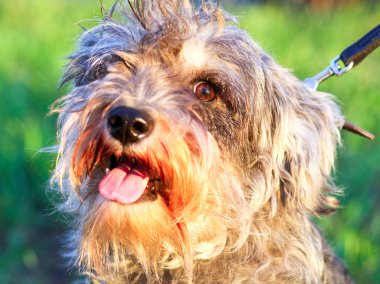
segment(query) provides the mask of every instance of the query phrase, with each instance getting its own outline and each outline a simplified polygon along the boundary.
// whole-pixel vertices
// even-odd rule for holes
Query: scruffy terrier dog
[[[242,31],[237,27],[235,19],[210,1],[197,5],[187,0],[137,0],[132,3],[119,3],[119,20],[113,19],[114,6],[101,24],[84,32],[78,42],[78,49],[70,56],[63,82],[74,82],[72,92],[57,102],[53,108],[59,113],[59,158],[52,179],[61,189],[65,200],[60,209],[74,215],[74,228],[70,241],[74,246],[74,263],[94,282],[113,283],[351,283],[343,265],[335,256],[310,218],[317,215],[330,213],[339,205],[332,195],[338,191],[329,178],[334,161],[335,147],[340,141],[340,133],[344,120],[338,107],[330,95],[314,91],[281,67]]]

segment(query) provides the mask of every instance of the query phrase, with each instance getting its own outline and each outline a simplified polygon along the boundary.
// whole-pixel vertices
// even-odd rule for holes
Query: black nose
[[[137,142],[144,138],[150,134],[154,126],[154,122],[152,118],[147,112],[133,108],[125,107],[121,106],[115,108],[111,110],[108,116],[108,126],[110,134],[116,139],[120,141],[124,145],[131,143]]]

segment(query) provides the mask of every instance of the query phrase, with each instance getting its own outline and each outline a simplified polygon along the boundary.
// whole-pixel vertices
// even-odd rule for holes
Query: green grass
[[[55,117],[46,116],[49,105],[65,92],[55,89],[65,61],[63,57],[73,50],[74,38],[80,34],[80,29],[75,23],[79,21],[86,26],[94,25],[93,18],[99,16],[98,1],[53,0],[49,1],[6,0],[0,2],[0,112],[1,120],[0,155],[0,283],[68,283],[70,279],[59,253],[58,239],[64,231],[64,225],[56,215],[51,215],[52,208],[47,191],[49,172],[54,166],[55,155],[38,153],[39,149],[55,144]],[[362,4],[332,12],[316,13],[273,6],[233,7],[235,14],[241,15],[241,26],[249,31],[254,38],[283,65],[291,69],[301,78],[313,75],[323,69],[333,57],[379,22],[380,6],[370,9]],[[334,215],[317,220],[337,252],[345,260],[358,283],[380,283],[380,206],[380,147],[378,141],[372,142],[343,132],[343,146],[340,150],[336,170],[336,182],[345,188],[345,196],[341,198],[342,209]],[[333,78],[322,85],[321,89],[335,94],[339,99],[347,119],[366,128],[380,137],[380,115],[378,110],[380,103],[380,51],[376,51],[353,71],[340,78]]]

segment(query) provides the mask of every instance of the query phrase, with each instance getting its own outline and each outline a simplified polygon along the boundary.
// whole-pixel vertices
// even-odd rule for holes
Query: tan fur
[[[347,283],[351,281],[343,267],[331,252],[309,217],[334,211],[338,204],[332,194],[338,192],[329,178],[334,162],[335,148],[339,141],[343,118],[331,95],[313,91],[280,66],[234,24],[234,19],[219,7],[207,2],[197,8],[187,0],[170,1],[135,1],[131,9],[120,9],[128,23],[118,23],[109,16],[97,26],[85,32],[79,40],[77,50],[71,56],[62,82],[74,81],[73,91],[55,104],[54,111],[59,112],[59,146],[57,166],[52,178],[53,183],[59,186],[65,201],[59,208],[73,216],[74,229],[68,241],[74,246],[72,261],[95,282],[124,283],[164,282],[170,283]],[[98,192],[98,183],[104,177],[109,155],[126,155],[142,161],[165,181],[165,190],[155,201],[124,205],[105,200]],[[153,132],[142,141],[124,147],[107,132],[106,116],[114,106],[130,106],[148,111],[156,121]],[[208,103],[200,102],[192,91],[197,82],[206,80],[218,86],[218,98]]]

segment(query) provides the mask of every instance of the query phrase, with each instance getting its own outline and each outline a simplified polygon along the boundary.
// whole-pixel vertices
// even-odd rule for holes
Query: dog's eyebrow
[[[108,73],[108,67],[112,65],[117,62],[122,62],[130,69],[132,65],[127,62],[120,52],[112,52],[104,55],[97,58],[88,58],[85,60],[75,60],[70,62],[69,66],[59,85],[60,88],[69,82],[73,80],[75,87],[83,86],[88,84],[96,80],[104,78]]]
[[[224,73],[219,70],[213,69],[215,70],[209,70],[203,69],[194,72],[192,78],[191,83],[194,83],[200,81],[209,81],[219,87],[224,87],[228,81],[229,77],[229,76],[228,72]]]

